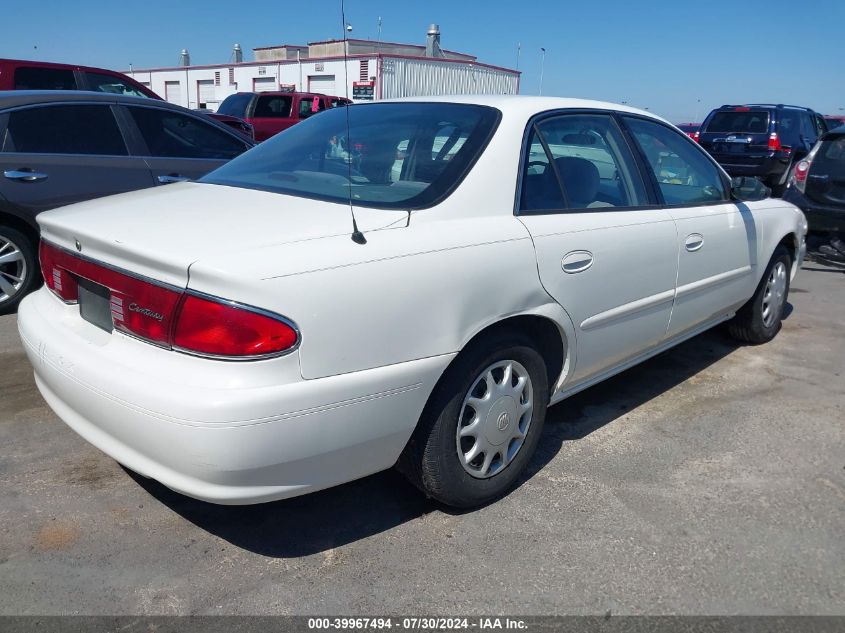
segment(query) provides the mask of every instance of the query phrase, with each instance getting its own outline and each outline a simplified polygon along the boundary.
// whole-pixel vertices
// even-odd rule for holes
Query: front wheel
[[[782,317],[789,290],[792,260],[788,250],[781,245],[777,247],[753,296],[738,312],[728,324],[730,334],[735,338],[748,343],[759,344],[772,340],[781,328]]]
[[[541,432],[549,399],[546,365],[530,339],[516,334],[499,334],[462,352],[437,385],[415,431],[398,464],[400,471],[428,496],[450,506],[464,508],[478,506],[494,500],[509,491],[533,455]]]
[[[0,314],[11,312],[25,295],[32,290],[37,283],[39,278],[37,260],[35,249],[28,238],[18,231],[9,227],[0,225]]]

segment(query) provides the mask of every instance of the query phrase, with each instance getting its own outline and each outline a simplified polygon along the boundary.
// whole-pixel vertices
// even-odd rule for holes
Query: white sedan
[[[200,180],[86,202],[43,214],[40,259],[46,286],[21,303],[18,325],[42,395],[58,415],[82,437],[127,467],[189,496],[225,505],[265,502],[329,487],[397,465],[424,493],[448,505],[471,508],[507,493],[533,455],[548,406],[724,321],[739,339],[761,344],[777,334],[790,283],[803,261],[807,224],[801,212],[748,181],[733,181],[694,141],[659,117],[629,107],[582,100],[523,97],[452,97],[367,104],[327,111],[267,141]]]

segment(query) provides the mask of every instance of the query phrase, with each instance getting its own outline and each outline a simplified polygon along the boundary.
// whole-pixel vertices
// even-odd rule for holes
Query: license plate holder
[[[81,277],[78,281],[78,302],[81,317],[88,322],[105,331],[111,333],[114,327],[110,303],[110,291],[106,287]]]

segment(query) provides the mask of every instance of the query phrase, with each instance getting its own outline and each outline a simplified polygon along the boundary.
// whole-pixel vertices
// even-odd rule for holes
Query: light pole
[[[695,113],[695,118],[693,122],[699,122],[700,106],[701,100],[702,99],[698,98]]]
[[[540,97],[542,94],[543,81],[544,63],[545,58],[546,50],[545,48],[541,47],[541,59],[540,72],[539,93]]]

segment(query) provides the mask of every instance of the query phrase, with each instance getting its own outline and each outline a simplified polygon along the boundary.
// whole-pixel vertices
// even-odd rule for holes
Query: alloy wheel
[[[771,271],[767,282],[762,301],[762,317],[764,325],[767,329],[772,326],[780,314],[785,300],[787,283],[787,272],[785,264],[781,261],[778,261]]]
[[[25,257],[19,246],[7,237],[0,235],[0,306],[10,301],[19,291],[26,281],[28,271]]]

